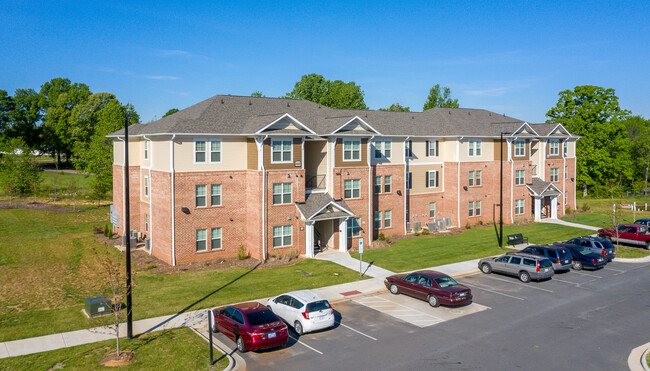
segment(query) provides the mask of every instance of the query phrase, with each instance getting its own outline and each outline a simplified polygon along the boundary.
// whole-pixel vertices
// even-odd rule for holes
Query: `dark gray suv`
[[[571,239],[565,242],[566,244],[586,247],[593,252],[601,256],[606,259],[609,263],[615,258],[616,254],[614,245],[610,242],[604,239],[596,237],[587,236],[583,237],[579,237]]]
[[[516,276],[523,282],[529,282],[533,279],[538,280],[552,277],[554,273],[551,262],[548,258],[528,254],[514,253],[501,256],[481,259],[478,264],[479,269],[484,273],[488,274],[492,272],[496,272]]]
[[[572,265],[572,257],[570,251],[561,246],[554,245],[544,246],[535,245],[533,246],[528,246],[519,252],[548,258],[551,262],[554,271],[569,271]]]

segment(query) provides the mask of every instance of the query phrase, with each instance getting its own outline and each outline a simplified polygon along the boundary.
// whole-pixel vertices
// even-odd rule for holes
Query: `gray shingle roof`
[[[196,104],[152,123],[134,125],[129,128],[130,135],[163,134],[241,134],[248,135],[253,134],[284,115],[288,114],[318,134],[324,136],[329,134],[357,116],[383,135],[396,136],[497,136],[502,132],[515,132],[525,121],[481,109],[449,108],[435,108],[422,112],[397,112],[366,110],[333,109],[309,101],[280,98],[266,98],[219,95]],[[546,135],[557,124],[539,124],[532,126],[541,135]],[[123,135],[123,129],[112,134]]]
[[[537,195],[540,196],[556,195],[560,194],[555,186],[551,182],[547,182],[538,177],[532,177],[532,183],[527,184],[528,188]]]
[[[311,193],[307,195],[304,203],[296,203],[296,206],[305,218],[315,220],[319,219],[318,216],[314,217],[316,213],[329,204],[332,203],[338,206],[342,209],[352,213],[352,212],[344,200],[335,200],[327,193]],[[320,218],[342,216],[346,216],[350,215],[334,207],[330,206],[331,209],[327,209],[319,215],[326,215]]]

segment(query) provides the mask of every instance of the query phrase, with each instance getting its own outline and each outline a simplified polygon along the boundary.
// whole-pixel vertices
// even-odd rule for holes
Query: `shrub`
[[[430,233],[428,229],[422,229],[422,235],[429,235],[429,233]]]
[[[111,223],[107,222],[106,224],[105,222],[103,229],[103,233],[105,237],[111,238],[113,234],[112,230],[112,226]]]
[[[588,204],[584,203],[583,205],[582,203],[581,210],[583,212],[588,212],[590,210],[590,206]]]
[[[390,238],[386,238],[385,240],[389,245],[391,243],[391,239]]]
[[[467,230],[471,229],[471,226],[468,222],[465,227]]]
[[[243,260],[247,258],[248,258],[248,254],[246,250],[242,244],[240,244],[239,247],[237,256],[239,260]]]
[[[378,239],[384,241],[382,240],[386,240],[385,235],[383,233],[379,233],[378,238]]]
[[[294,259],[298,258],[299,255],[296,248],[295,247],[291,247],[291,248],[288,255],[289,255],[290,259]]]
[[[94,227],[93,228],[93,233],[96,234],[103,234],[103,227],[100,227],[96,226]]]
[[[150,264],[146,266],[147,271],[148,270],[156,268],[156,265],[152,264]]]

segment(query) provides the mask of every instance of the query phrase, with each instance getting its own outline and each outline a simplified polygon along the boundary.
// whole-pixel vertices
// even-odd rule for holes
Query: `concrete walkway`
[[[650,368],[647,363],[646,358],[650,351],[650,342],[643,345],[633,349],[628,358],[628,366],[631,371],[650,371]]]
[[[330,261],[350,269],[358,272],[361,267],[363,275],[375,278],[383,278],[395,274],[394,272],[388,270],[374,265],[367,262],[362,262],[360,266],[360,260],[351,257],[348,252],[341,252],[334,250],[326,250],[326,251],[316,254],[315,259]]]
[[[542,219],[541,221],[542,223],[546,223],[557,224],[571,227],[585,229],[594,231],[598,231],[600,228],[587,225],[569,222],[559,219]]]

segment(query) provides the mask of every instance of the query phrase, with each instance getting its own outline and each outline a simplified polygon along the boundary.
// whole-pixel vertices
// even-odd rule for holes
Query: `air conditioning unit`
[[[150,238],[145,238],[144,242],[145,244],[145,249],[146,251],[150,251],[151,249],[151,245]]]

